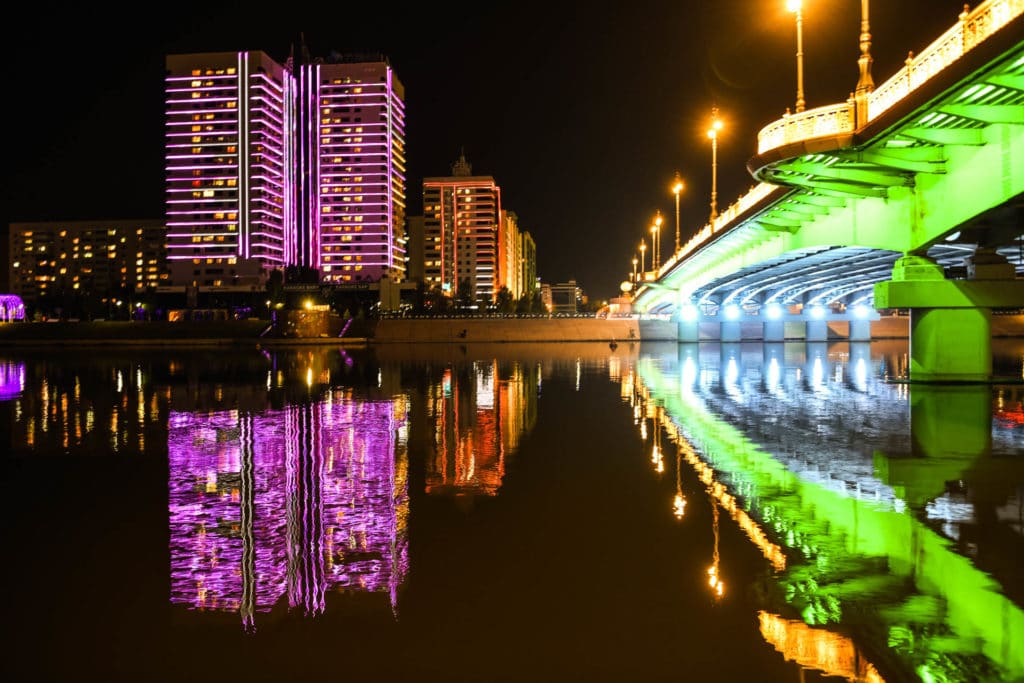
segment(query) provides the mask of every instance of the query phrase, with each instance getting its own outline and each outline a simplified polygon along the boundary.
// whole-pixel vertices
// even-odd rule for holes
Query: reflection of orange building
[[[426,491],[431,494],[496,496],[505,472],[505,458],[517,448],[521,434],[532,427],[535,415],[536,376],[530,382],[519,363],[507,365],[491,360],[446,368],[440,383],[431,388],[428,415],[435,424],[434,438],[435,455],[427,464]]]
[[[811,627],[801,621],[791,620],[761,611],[759,615],[761,635],[788,660],[794,661],[802,667],[822,671],[829,676],[836,676],[858,683],[885,683],[883,679],[874,666],[861,655],[848,637],[823,629]]]

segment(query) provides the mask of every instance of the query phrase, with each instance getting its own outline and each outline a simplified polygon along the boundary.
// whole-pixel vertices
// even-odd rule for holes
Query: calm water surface
[[[995,386],[927,386],[906,384],[907,348],[903,341],[862,344],[586,344],[126,351],[0,352],[5,571],[3,678],[10,681],[338,681],[363,679],[465,681],[1018,681],[1024,671],[1024,339],[995,341]]]

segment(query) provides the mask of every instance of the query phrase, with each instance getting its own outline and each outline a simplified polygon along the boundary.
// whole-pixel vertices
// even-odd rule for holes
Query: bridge
[[[826,340],[830,320],[847,322],[850,340],[870,339],[871,322],[884,310],[909,313],[912,381],[991,381],[992,370],[990,343],[992,314],[1024,307],[1024,142],[1024,0],[987,0],[971,11],[966,8],[952,27],[879,87],[871,83],[865,38],[862,34],[861,82],[848,101],[786,115],[758,133],[757,154],[746,164],[757,184],[697,233],[653,273],[646,273],[632,300],[635,313],[674,319],[680,342],[699,341],[702,323],[716,323],[721,341],[740,341],[744,329],[756,323],[765,341],[783,341],[788,323],[802,324],[807,341]]]

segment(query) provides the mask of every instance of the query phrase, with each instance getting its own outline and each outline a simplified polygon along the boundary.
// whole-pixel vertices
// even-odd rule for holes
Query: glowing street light
[[[802,0],[787,0],[787,8],[790,12],[794,12],[796,16],[797,38],[797,94],[795,111],[799,113],[805,110],[805,106],[803,80],[803,52],[802,29],[803,22],[802,15]]]
[[[639,246],[640,254],[640,271],[642,276],[645,271],[644,264],[644,257],[646,249],[646,244],[644,240],[642,240]]]
[[[632,267],[633,265],[632,274],[632,280],[634,283],[637,281],[637,277],[638,269],[637,271],[638,260],[635,256],[632,260]]]
[[[661,265],[660,258],[660,230],[663,220],[659,210],[655,216],[654,221],[650,229],[652,234],[652,270],[657,272]]]
[[[679,197],[681,192],[684,188],[683,182],[678,171],[676,171],[673,185],[671,189],[675,197],[675,215],[676,221],[675,244],[675,254],[679,252],[681,248],[680,231],[680,220]]]
[[[710,221],[713,223],[717,216],[717,136],[723,125],[718,116],[718,107],[712,107],[712,120],[711,125],[706,134],[712,142],[712,177],[711,206]]]

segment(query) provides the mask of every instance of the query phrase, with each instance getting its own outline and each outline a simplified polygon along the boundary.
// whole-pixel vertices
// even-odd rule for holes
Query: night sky
[[[670,254],[675,237],[675,208],[669,185],[677,169],[687,185],[680,203],[682,240],[705,224],[710,213],[711,147],[705,134],[714,105],[725,123],[718,144],[718,208],[722,210],[754,184],[745,163],[756,151],[756,132],[794,105],[796,89],[796,26],[783,0],[746,0],[568,3],[527,1],[480,3],[416,3],[412,10],[395,3],[280,3],[256,16],[240,16],[261,3],[180,2],[138,6],[138,13],[125,15],[122,3],[27,3],[18,7],[24,18],[4,23],[7,57],[6,112],[15,119],[10,129],[3,224],[22,221],[160,218],[163,214],[163,79],[165,54],[260,49],[282,63],[301,32],[314,57],[336,52],[374,52],[386,55],[406,89],[409,214],[420,214],[423,176],[446,175],[463,148],[475,175],[492,175],[502,189],[504,206],[516,212],[537,243],[539,275],[547,283],[576,280],[590,297],[615,297],[657,209],[666,217],[661,254]],[[805,94],[808,108],[842,102],[856,86],[860,8],[858,0],[804,0]],[[963,4],[957,0],[875,0],[871,5],[873,76],[878,85],[896,72],[911,49],[918,53],[955,22]]]

